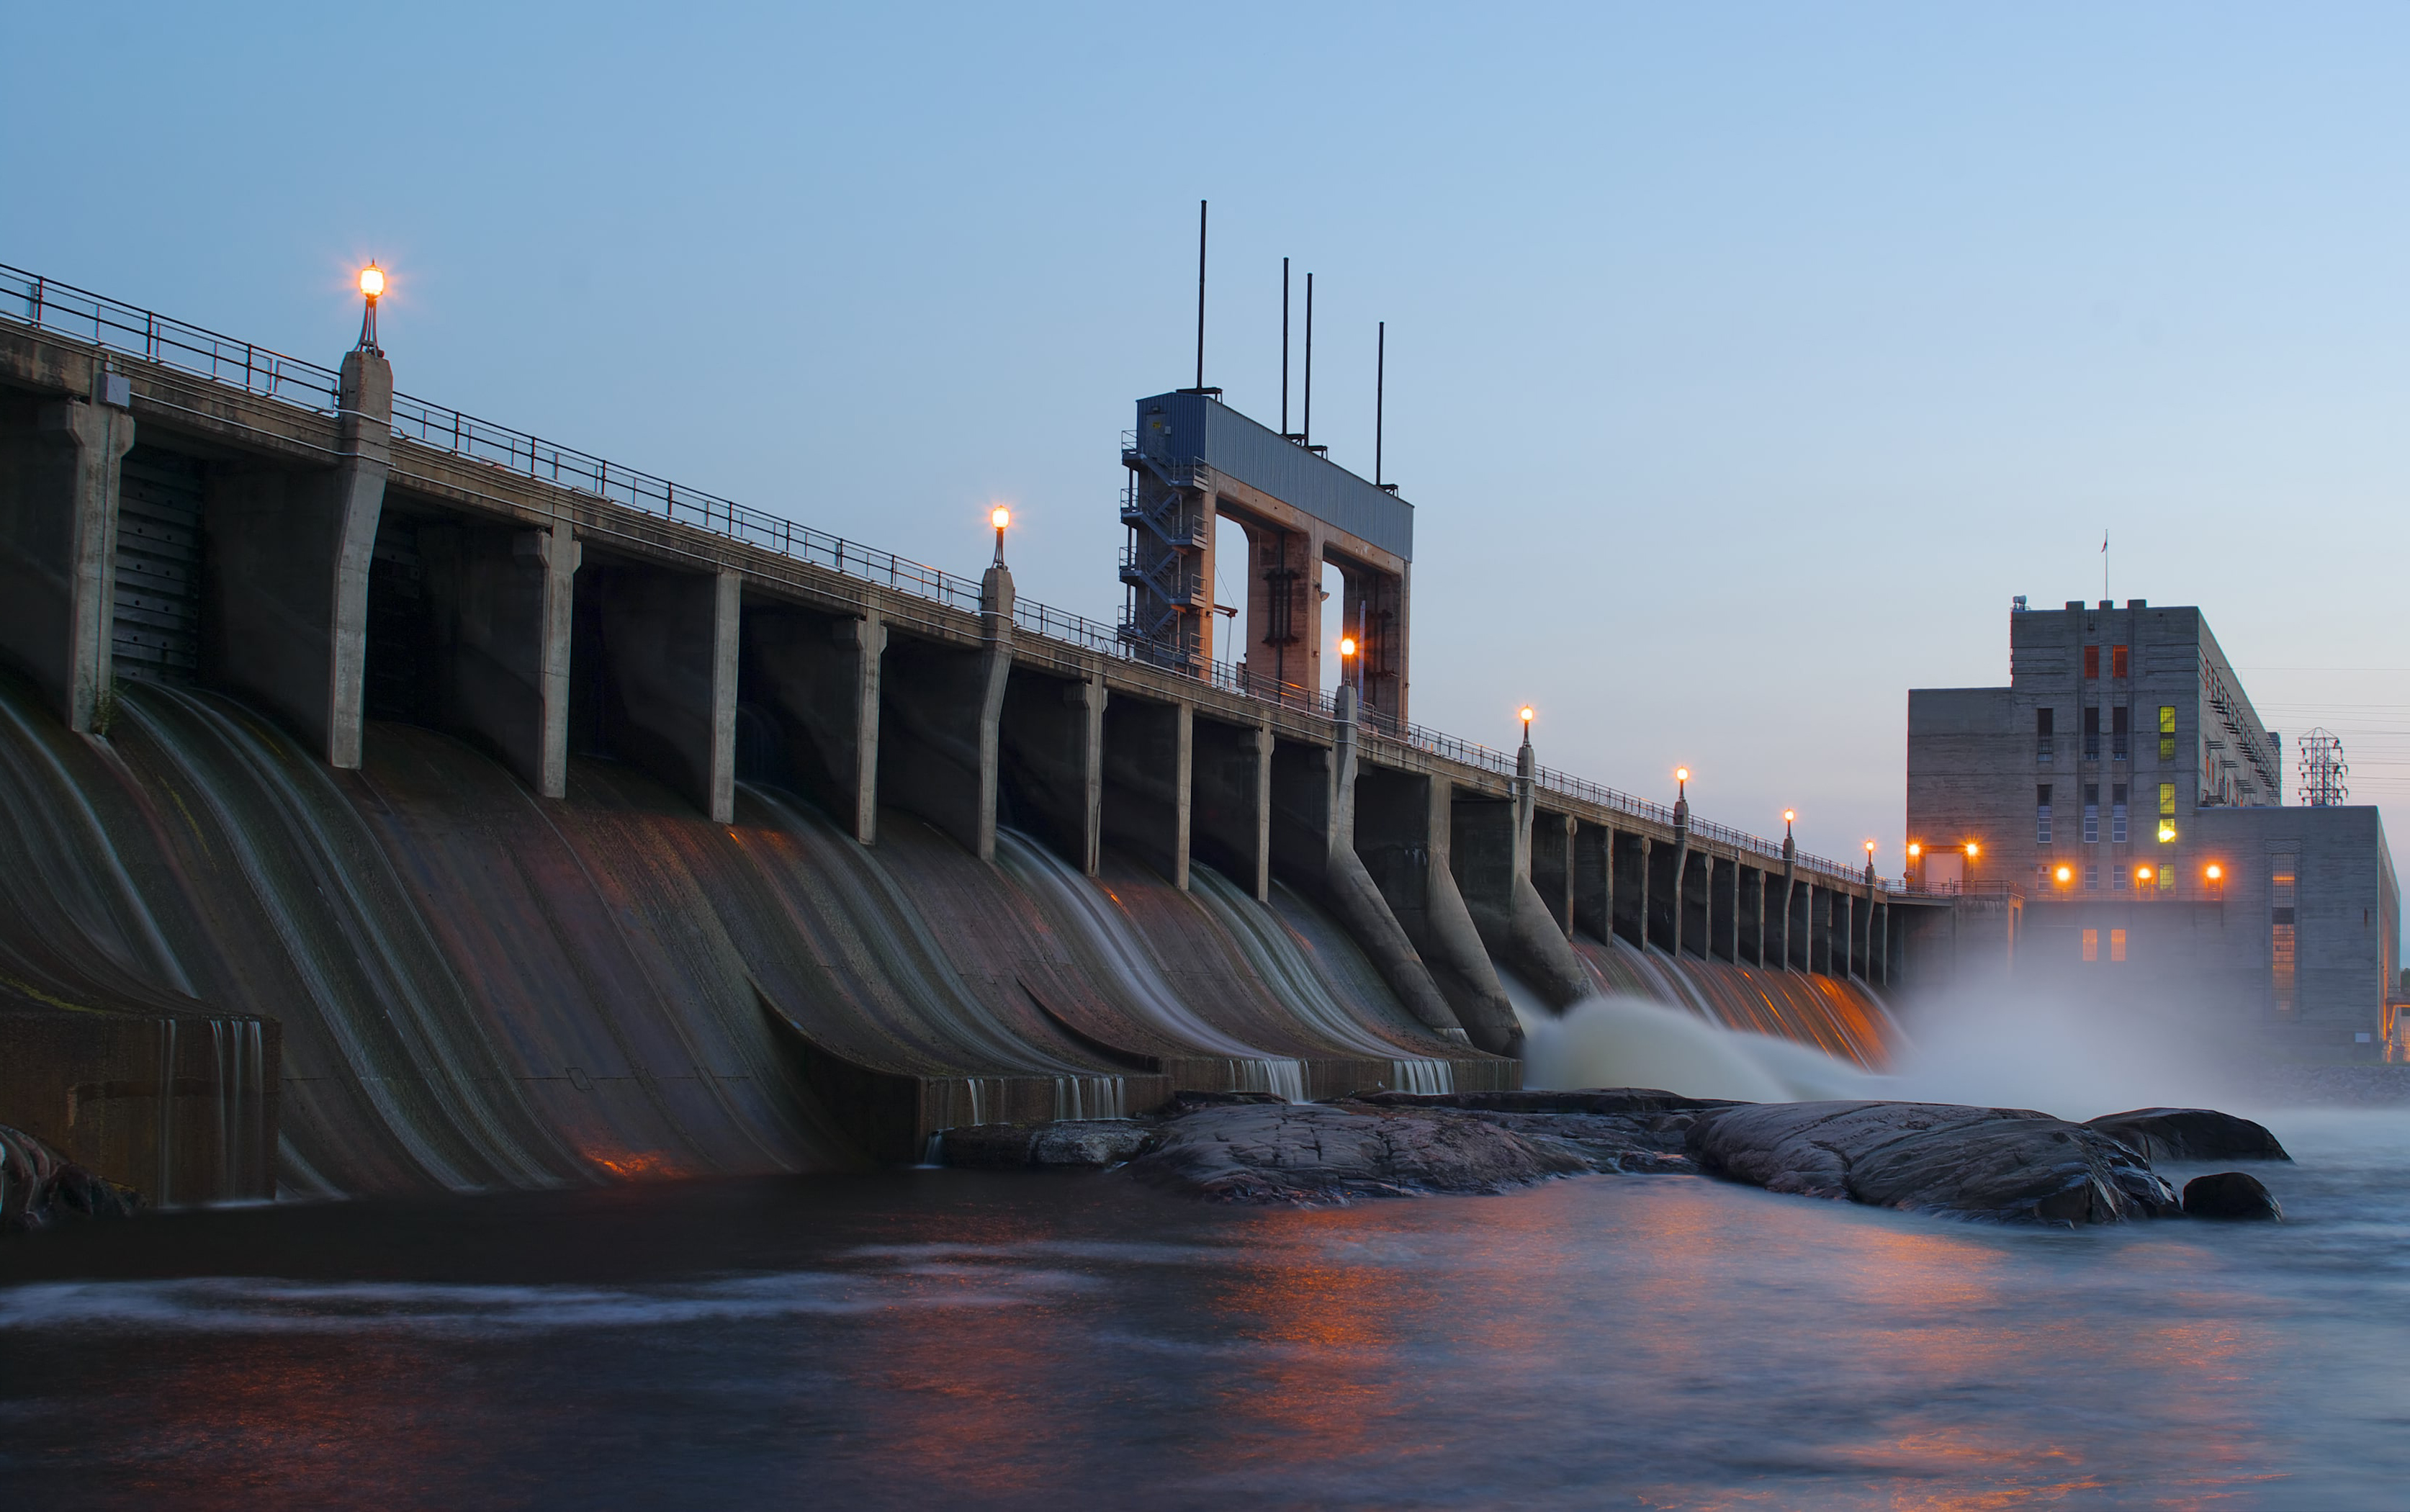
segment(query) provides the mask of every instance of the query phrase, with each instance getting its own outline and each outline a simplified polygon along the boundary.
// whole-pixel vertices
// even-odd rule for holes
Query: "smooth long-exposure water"
[[[898,1505],[1895,1507],[2094,1506],[2378,1507],[2403,1505],[2409,1465],[2410,1113],[2317,1112],[2272,1119],[2300,1163],[2260,1169],[2290,1215],[2283,1227],[2173,1222],[2074,1233],[1974,1227],[1674,1177],[1586,1177],[1504,1197],[1386,1201],[1315,1212],[1214,1209],[1144,1191],[1122,1176],[920,1171],[201,1212],[40,1235],[0,1250],[0,1479],[15,1505]]]

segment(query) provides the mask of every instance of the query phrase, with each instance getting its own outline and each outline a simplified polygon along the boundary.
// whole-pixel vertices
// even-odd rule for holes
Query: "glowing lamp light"
[[[1864,848],[1870,857],[1877,849],[1876,842],[1869,838],[1864,844]]]
[[[1011,516],[1010,510],[1006,506],[998,505],[992,510],[990,518],[993,526],[1000,531],[1009,526]]]
[[[2072,871],[2070,866],[2062,865],[2055,869],[2054,877],[2056,881],[2062,884],[2069,882],[2072,878]]]
[[[2176,828],[2170,823],[2163,822],[2158,826],[2157,836],[2159,843],[2171,843],[2176,837]]]
[[[1338,643],[1339,654],[1343,657],[1351,657],[1357,653],[1357,641],[1351,636],[1343,636]]]
[[[1534,717],[1534,708],[1530,705],[1524,705],[1518,710],[1520,721],[1528,728]]]
[[[1795,821],[1795,810],[1787,808],[1782,812],[1786,824],[1790,824]],[[1914,848],[1911,848],[1911,853],[1914,853]]]
[[[1967,856],[1970,858],[1980,856],[1981,849],[1979,842],[1970,841],[1966,843],[1964,850]]]
[[[2135,876],[2138,881],[2146,882],[2154,878],[2154,869],[2148,865],[2136,867]]]
[[[1908,848],[1908,855],[1911,858],[1920,857],[1922,849],[1921,844],[1911,842]],[[1788,812],[1785,820],[1789,818]]]
[[[2210,880],[2214,882],[2222,880],[2223,873],[2221,865],[2213,863],[2206,867],[2204,875]]]
[[[385,290],[385,277],[381,268],[372,260],[358,275],[358,289],[370,301],[378,298]]]
[[[1687,767],[1677,767],[1676,774],[1678,782],[1686,782],[1690,774]]]

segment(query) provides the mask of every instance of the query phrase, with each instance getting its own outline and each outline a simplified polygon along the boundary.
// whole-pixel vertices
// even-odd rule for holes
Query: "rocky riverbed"
[[[1772,1191],[1988,1222],[2069,1226],[2186,1215],[2270,1219],[2280,1215],[2262,1185],[2243,1171],[2197,1179],[2183,1197],[2154,1169],[2154,1160],[2286,1160],[2283,1148],[2261,1125],[2209,1109],[2142,1109],[2075,1124],[2032,1111],[1912,1102],[1845,1101],[1756,1104],[1693,1098],[1655,1089],[1421,1095],[1385,1093],[1325,1103],[1293,1105],[1258,1093],[1180,1098],[1153,1117],[949,1130],[940,1143],[946,1164],[991,1168],[1116,1169],[1147,1185],[1224,1203],[1328,1203],[1380,1197],[1498,1193],[1572,1175],[1693,1174],[1753,1185]]]

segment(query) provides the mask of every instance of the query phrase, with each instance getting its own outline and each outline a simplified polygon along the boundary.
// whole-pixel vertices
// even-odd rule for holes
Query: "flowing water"
[[[1429,1035],[1331,918],[1284,886],[1264,905],[1203,865],[1184,892],[1119,856],[1092,880],[1010,831],[990,867],[907,815],[885,812],[872,850],[776,787],[744,786],[734,824],[716,827],[632,768],[576,761],[569,802],[541,805],[485,756],[431,731],[376,725],[361,773],[332,774],[239,703],[181,690],[130,689],[107,743],[72,738],[0,680],[0,1006],[15,1048],[55,1030],[109,1064],[67,1099],[169,1203],[233,1193],[306,1198],[43,1233],[0,1246],[0,1481],[22,1505],[777,1505],[1536,1506],[2400,1505],[2410,1276],[2410,1113],[2268,1112],[2301,1161],[2266,1172],[2291,1221],[2270,1228],[2172,1223],[2083,1234],[1983,1229],[1671,1177],[1581,1178],[1512,1195],[1273,1212],[1207,1208],[1146,1191],[1119,1172],[1016,1176],[904,1168],[920,1137],[880,1170],[833,1102],[830,1067],[919,1089],[922,1125],[1121,1113],[1174,1083],[1316,1096],[1373,1084],[1433,1091],[1499,1085],[1503,1063]],[[2054,1020],[2046,1004],[1981,1003],[1900,1029],[1856,984],[1581,942],[1602,996],[1560,1019],[1507,981],[1525,1015],[1531,1085],[1643,1084],[1740,1098],[1949,1097],[2087,1115],[2159,1100],[2216,1100],[2230,1082],[2174,1059],[2182,1033]],[[260,1152],[272,1042],[282,1064],[272,1173]],[[39,1091],[12,1053],[0,1092]]]
[[[1862,1209],[1679,1177],[1586,1177],[1512,1195],[1271,1212],[1208,1208],[1142,1190],[1121,1176],[920,1171],[201,1212],[41,1236],[0,1250],[0,1479],[22,1506],[857,1506],[1440,1507],[2384,1507],[2403,1505],[2410,1341],[2410,1114],[2272,1113],[2300,1163],[2263,1170],[2289,1214],[2282,1227],[2165,1223],[2083,1232],[2010,1231]]]

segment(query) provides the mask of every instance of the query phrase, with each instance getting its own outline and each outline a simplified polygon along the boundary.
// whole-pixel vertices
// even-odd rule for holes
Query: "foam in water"
[[[1525,1083],[1528,1087],[1652,1086],[1691,1096],[1754,1101],[1880,1098],[2031,1109],[2077,1121],[2135,1107],[2230,1105],[2248,1085],[2236,1068],[2211,1058],[2177,1015],[2138,1000],[2122,1011],[2002,989],[1948,996],[1919,1005],[1910,1033],[1895,1040],[1892,1070],[1878,1074],[1793,1041],[1726,1029],[1678,1008],[1628,996],[1589,998],[1559,1018],[1510,983],[1526,1036]]]

